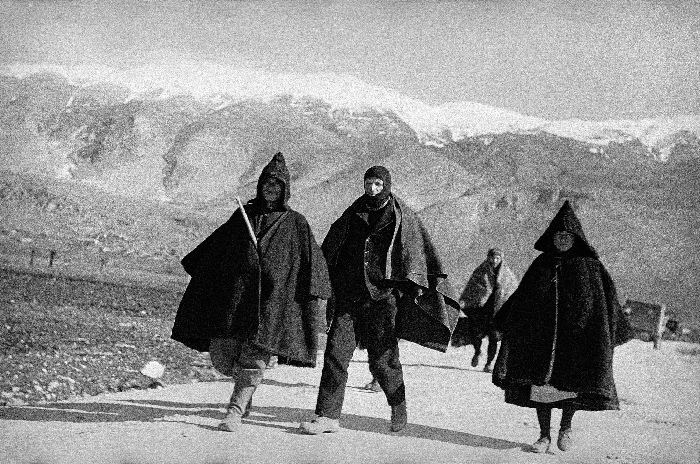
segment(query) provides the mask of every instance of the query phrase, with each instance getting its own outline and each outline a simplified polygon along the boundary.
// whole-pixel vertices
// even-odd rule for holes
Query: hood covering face
[[[573,247],[565,254],[572,256],[591,257],[597,259],[599,258],[595,249],[589,243],[586,238],[581,224],[574,212],[568,200],[562,206],[545,231],[542,235],[536,242],[534,248],[539,251],[555,254],[558,252],[554,245],[554,233],[564,231],[573,234],[575,238]]]
[[[255,203],[263,209],[273,211],[282,211],[288,209],[288,201],[291,195],[290,192],[291,177],[282,153],[278,152],[273,157],[269,163],[264,167],[257,183],[257,191]],[[273,178],[282,183],[282,197],[277,205],[267,205],[262,194],[262,187],[264,183],[269,178]]]
[[[366,206],[370,209],[376,209],[383,205],[387,201],[391,194],[391,175],[387,168],[380,166],[373,166],[367,170],[364,175],[364,180],[371,178],[381,179],[383,182],[383,189],[377,196],[364,195]]]

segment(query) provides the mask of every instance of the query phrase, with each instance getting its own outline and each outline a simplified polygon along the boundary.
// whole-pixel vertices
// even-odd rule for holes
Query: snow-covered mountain
[[[207,107],[209,111],[222,109],[236,102],[254,100],[266,102],[286,95],[295,100],[317,99],[328,104],[331,112],[338,110],[361,114],[371,111],[394,115],[412,129],[423,144],[440,147],[470,137],[507,133],[531,134],[542,132],[602,147],[612,143],[640,142],[658,161],[667,161],[675,145],[700,137],[700,115],[692,115],[634,120],[613,120],[587,121],[574,119],[552,121],[474,102],[453,102],[432,106],[392,90],[371,85],[354,77],[328,74],[275,74],[253,68],[225,66],[208,62],[191,60],[165,60],[142,67],[127,69],[77,66],[70,68],[59,66],[16,63],[5,67],[0,73],[23,81],[40,73],[53,73],[66,79],[76,93],[104,85],[119,87],[123,104],[136,100],[164,101],[183,96],[190,97]],[[66,100],[66,109],[73,105],[73,98]]]
[[[502,245],[515,269],[522,273],[535,255],[532,245],[565,198],[571,200],[624,295],[636,299],[661,302],[697,321],[694,309],[700,293],[696,284],[700,269],[697,258],[700,222],[700,116],[689,116],[632,121],[549,121],[471,102],[432,106],[386,89],[369,86],[356,78],[328,75],[277,75],[254,69],[236,69],[199,62],[185,61],[155,64],[140,69],[72,68],[14,65],[0,75],[0,214],[11,230],[42,230],[44,237],[60,236],[71,221],[109,235],[137,236],[141,233],[119,221],[122,216],[141,217],[141,205],[155,201],[151,211],[164,211],[151,219],[169,256],[181,255],[201,240],[206,227],[189,228],[194,213],[216,224],[232,212],[234,197],[251,198],[261,169],[275,152],[283,151],[293,178],[292,206],[305,214],[320,240],[334,219],[361,191],[360,178],[369,165],[384,164],[393,173],[393,190],[421,215],[445,257],[445,265],[459,287],[482,258],[485,248]],[[148,232],[125,248],[149,255],[153,234]],[[81,195],[74,208],[60,208],[69,200],[53,199],[53,188],[60,184],[59,190]],[[82,215],[88,204],[107,217],[99,228]],[[112,211],[104,197],[128,204],[120,214]],[[31,176],[30,188],[21,187],[17,176]],[[179,208],[177,224],[165,210]],[[81,234],[70,239],[83,244]]]

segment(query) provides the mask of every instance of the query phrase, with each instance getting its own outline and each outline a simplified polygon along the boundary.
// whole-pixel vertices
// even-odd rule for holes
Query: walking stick
[[[260,259],[260,251],[258,248],[258,242],[251,224],[243,205],[239,197],[235,197],[241,211],[243,218],[248,230],[251,239],[255,247],[258,260]],[[257,304],[258,312],[260,311],[261,301],[262,285],[262,281],[260,272],[260,268],[258,265],[257,269],[258,273],[258,293]]]
[[[252,241],[256,248],[257,250],[257,239],[253,230],[252,226],[246,213],[243,204],[238,196],[236,199],[242,214],[245,223]]]

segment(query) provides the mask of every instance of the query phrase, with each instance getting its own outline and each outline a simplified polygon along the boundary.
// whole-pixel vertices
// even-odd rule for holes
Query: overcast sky
[[[700,1],[581,0],[577,1],[494,0],[318,1],[215,0],[205,1],[89,1],[49,0],[34,2],[0,0],[4,18],[0,19],[0,65],[18,62],[136,66],[163,54],[266,69],[270,71],[307,74],[328,73],[354,76],[370,84],[393,89],[433,105],[453,101],[474,101],[549,119],[581,118],[595,120],[624,118],[630,119],[700,113]]]

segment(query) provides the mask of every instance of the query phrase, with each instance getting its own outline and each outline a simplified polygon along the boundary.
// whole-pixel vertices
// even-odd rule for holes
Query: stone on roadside
[[[157,361],[150,361],[144,365],[140,371],[140,373],[152,379],[159,379],[164,374],[165,368],[162,364]]]
[[[21,399],[14,397],[10,397],[12,398],[8,398],[6,405],[6,406],[11,407],[23,406],[27,404],[27,402]]]

